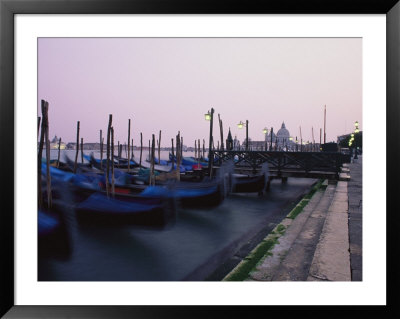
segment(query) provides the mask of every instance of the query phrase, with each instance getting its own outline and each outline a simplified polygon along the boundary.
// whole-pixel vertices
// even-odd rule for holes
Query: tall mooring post
[[[73,171],[75,175],[76,173],[77,168],[77,164],[79,149],[79,135],[80,125],[80,121],[77,121],[77,135],[76,150],[74,166],[74,170]]]
[[[61,141],[61,137],[59,138],[58,149],[58,153],[57,164],[57,168],[59,168],[60,161],[60,157]]]
[[[102,130],[100,130],[100,167],[102,170],[103,154],[103,148],[104,140],[102,136]]]
[[[210,121],[210,127],[209,144],[209,164],[208,162],[209,170],[209,174],[210,178],[212,176],[212,172],[213,156],[212,146],[213,138],[213,118],[214,110],[215,109],[211,108]]]
[[[107,132],[107,150],[106,169],[106,189],[107,195],[109,198],[110,192],[110,184],[109,186],[110,178],[110,165],[111,159],[110,161],[111,136],[112,118],[112,114],[109,114],[109,120]]]
[[[273,137],[273,127],[271,127],[270,136],[270,149],[268,150],[272,151],[272,147]]]
[[[140,157],[139,164],[139,168],[141,168],[142,156],[143,144],[143,140],[142,131],[140,134]]]
[[[250,150],[249,149],[249,145],[248,134],[248,120],[246,120],[246,151]]]
[[[128,119],[128,147],[127,156],[128,162],[128,166],[127,170],[129,174],[130,168],[130,137],[131,123],[131,119]]]
[[[326,106],[325,104],[324,113],[324,145],[326,142]]]
[[[224,150],[223,135],[223,124],[221,119],[220,118],[220,114],[218,114],[219,124],[220,130],[221,144],[220,149],[223,150]]]

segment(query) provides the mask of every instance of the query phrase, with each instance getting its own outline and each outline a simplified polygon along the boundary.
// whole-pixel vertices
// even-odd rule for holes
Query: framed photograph
[[[0,1],[1,37],[1,149],[2,203],[1,314],[6,318],[35,317],[157,317],[206,315],[210,311],[221,317],[266,306],[274,313],[307,314],[309,306],[335,306],[336,313],[349,312],[348,306],[376,306],[383,316],[397,312],[393,294],[393,246],[395,221],[392,183],[397,175],[396,163],[399,159],[396,143],[399,113],[399,25],[400,5],[395,1],[349,1],[345,6],[329,0],[319,4],[308,0],[225,5],[221,3],[166,1]],[[360,269],[341,277],[296,279],[289,271],[273,281],[260,276],[228,277],[265,236],[279,231],[278,223],[297,207],[288,205],[307,193],[320,177],[304,178],[294,186],[278,172],[275,180],[271,157],[280,155],[300,163],[304,158],[318,163],[318,153],[340,154],[355,163],[360,155],[363,160],[361,191],[349,194],[362,204],[362,221],[349,227],[359,227],[360,247],[350,245]],[[261,214],[262,208],[240,195],[230,197],[229,207],[219,208],[228,189],[232,193],[251,167],[250,153],[260,172],[251,179],[262,176],[262,191],[250,191],[260,198],[267,186],[279,185],[281,191],[270,193],[269,213]],[[233,177],[227,178],[225,160],[248,163]],[[59,214],[68,202],[74,202],[74,215]],[[259,164],[269,151],[269,171]],[[363,145],[355,135],[360,131],[364,133]],[[192,185],[181,189],[175,180]],[[50,249],[43,239],[52,236]],[[370,311],[363,307],[357,307],[357,313]],[[299,248],[299,259],[307,253]],[[194,202],[195,208],[183,214]]]

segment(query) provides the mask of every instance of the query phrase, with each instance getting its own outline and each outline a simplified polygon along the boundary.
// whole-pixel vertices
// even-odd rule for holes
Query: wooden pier
[[[350,162],[350,155],[343,154],[338,152],[295,152],[273,151],[235,151],[213,150],[212,157],[217,159],[218,167],[227,161],[234,161],[235,172],[247,174],[255,174],[261,170],[264,163],[268,163],[268,168],[270,176],[279,178],[298,177],[333,179],[338,180],[343,164]]]

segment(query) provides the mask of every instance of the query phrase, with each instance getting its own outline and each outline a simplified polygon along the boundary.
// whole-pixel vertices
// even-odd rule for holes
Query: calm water
[[[163,281],[204,280],[217,266],[230,257],[245,243],[262,229],[272,230],[284,217],[302,194],[307,193],[315,179],[290,179],[284,184],[275,179],[271,184],[271,191],[260,198],[255,194],[231,194],[220,206],[210,209],[178,209],[176,221],[164,229],[146,228],[135,226],[105,227],[82,225],[77,222],[73,211],[66,211],[67,229],[72,249],[70,254],[62,258],[51,256],[40,258],[38,266],[39,280],[50,281]],[[75,150],[62,151],[71,158],[75,158]],[[57,158],[57,150],[51,152],[52,158]],[[161,158],[167,159],[168,152],[163,152]],[[189,156],[193,153],[185,152],[183,156]],[[139,154],[135,153],[137,159]]]
[[[75,161],[76,150],[60,150],[60,161],[64,161],[64,155],[68,156],[71,160]],[[90,155],[93,151],[95,158],[100,158],[100,151],[83,150],[85,155]],[[169,151],[160,151],[160,156],[162,160],[169,160]],[[58,150],[50,149],[50,159],[58,159]],[[139,162],[140,154],[140,150],[134,150],[134,159]],[[148,149],[142,152],[142,161],[144,161],[149,155]],[[183,152],[183,156],[193,156],[196,154],[193,152]],[[79,150],[78,157],[78,162],[81,162],[81,153]],[[125,150],[123,148],[122,155],[123,157],[127,157]],[[106,157],[106,152],[103,153],[103,159],[107,158]],[[156,148],[156,157],[158,157],[158,152]],[[43,158],[45,158],[45,150],[43,153]],[[84,163],[88,163],[87,162],[84,158]],[[117,155],[117,151],[113,154]],[[208,154],[206,151],[206,156]]]

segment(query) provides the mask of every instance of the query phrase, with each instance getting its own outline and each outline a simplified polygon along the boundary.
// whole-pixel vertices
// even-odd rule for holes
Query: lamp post
[[[268,147],[267,142],[268,144],[267,139],[268,133],[268,129],[266,127],[263,129],[263,133],[265,134],[265,150],[266,152]]]
[[[240,123],[237,124],[239,129],[242,129],[244,125],[246,128],[246,150],[247,152],[249,147],[248,143],[249,145],[248,140],[248,120],[246,120],[246,124],[244,124],[241,120]]]
[[[289,149],[292,150],[293,137],[289,137],[289,141],[290,141],[289,145]]]
[[[359,124],[357,120],[354,125],[355,125],[355,127],[354,134],[355,134],[359,133],[359,129],[358,128]],[[355,154],[354,159],[358,159],[357,148],[357,143],[355,140]]]
[[[213,135],[212,137],[213,125],[213,118],[214,110],[215,109],[211,108],[211,113],[209,110],[205,115],[205,119],[206,121],[210,121],[210,126],[209,145],[209,162],[208,164],[209,168],[209,172],[210,178],[212,175],[212,170],[213,158],[212,145]]]
[[[353,133],[349,136],[351,136],[349,140],[349,146],[351,149],[354,139],[354,134]]]

